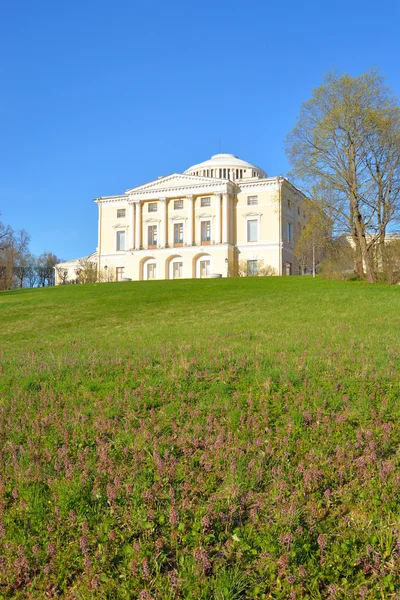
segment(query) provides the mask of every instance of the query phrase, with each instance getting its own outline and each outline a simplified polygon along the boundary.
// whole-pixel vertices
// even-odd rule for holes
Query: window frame
[[[172,264],[172,279],[181,279],[183,276],[183,261],[174,261]],[[177,278],[175,275],[175,271],[177,267],[179,272],[180,270],[180,274]]]
[[[158,236],[158,226],[156,225],[148,225],[147,234],[148,249],[152,249],[157,248]]]
[[[122,252],[126,250],[126,229],[116,230],[116,251],[118,252]],[[120,246],[122,246],[121,241],[121,236],[123,236],[123,247]]]
[[[117,209],[117,219],[126,218],[126,209],[124,208],[122,209]],[[122,213],[124,214],[121,214]]]
[[[148,213],[153,213],[158,212],[158,202],[149,202],[148,205]]]
[[[258,206],[258,195],[254,195],[256,196],[247,196],[247,206]]]
[[[121,281],[124,277],[124,275],[125,267],[123,266],[119,267],[116,267],[116,281]]]
[[[209,258],[202,260],[201,258],[199,261],[199,278],[206,278],[210,276],[211,272],[211,260]],[[206,274],[204,276],[202,273],[202,265],[209,265],[205,267]],[[208,274],[207,272],[208,269]]]
[[[292,223],[288,221],[287,224],[287,243],[291,245],[292,243],[293,245],[293,223]]]
[[[147,262],[145,266],[146,266],[146,280],[156,280],[157,278],[157,263],[152,261],[153,262]],[[149,277],[150,270],[152,271],[153,275],[153,277]]]
[[[184,242],[184,233],[183,222],[173,223],[173,243],[174,247],[182,247]],[[178,231],[180,235],[178,235],[180,241],[176,241],[176,234]]]
[[[248,218],[246,221],[246,235],[247,243],[255,243],[259,241],[259,218]],[[254,223],[256,228],[256,232],[255,239],[250,239],[250,223]]]
[[[211,207],[211,197],[202,197],[200,200],[200,204],[201,208]]]
[[[174,200],[174,210],[183,210],[184,208],[184,203],[183,199],[178,199],[180,200]],[[180,204],[179,205],[179,206],[176,205]]]
[[[258,259],[248,259],[247,262],[247,276],[253,277],[258,275]],[[250,263],[252,263],[252,265],[250,268]],[[255,271],[254,272],[253,267],[255,267]]]
[[[200,221],[200,241],[201,245],[210,245],[211,241],[211,219],[205,219]],[[210,239],[203,239],[203,231],[206,230],[206,232],[208,228],[208,238]]]

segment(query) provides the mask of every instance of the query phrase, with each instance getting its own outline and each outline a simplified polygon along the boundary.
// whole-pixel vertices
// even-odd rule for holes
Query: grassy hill
[[[400,338],[400,288],[293,277],[120,283],[2,292],[0,300],[0,598],[105,598],[176,599],[397,598],[400,591],[400,401],[399,372]]]

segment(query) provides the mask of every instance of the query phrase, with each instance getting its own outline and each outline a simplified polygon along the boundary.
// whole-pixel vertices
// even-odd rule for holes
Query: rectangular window
[[[250,276],[257,276],[258,274],[258,260],[248,260],[247,263],[247,275]]]
[[[247,205],[258,205],[258,196],[249,196],[247,199]]]
[[[117,218],[125,218],[126,216],[126,209],[117,209]]]
[[[174,226],[174,246],[182,246],[183,242],[183,223],[175,223]]]
[[[174,201],[174,210],[178,210],[183,209],[183,200],[178,200]]]
[[[157,245],[157,227],[158,226],[154,225],[148,227],[148,247],[151,248],[155,248]]]
[[[200,261],[200,278],[209,277],[210,273],[210,261]]]
[[[182,278],[183,263],[181,262],[176,262],[174,263],[173,264],[173,278],[175,279]]]
[[[247,223],[247,241],[249,242],[253,242],[258,241],[258,220],[248,220]]]
[[[153,202],[148,204],[148,212],[157,212],[157,202]]]
[[[204,244],[209,244],[211,239],[211,222],[209,221],[202,221],[201,224],[201,243]]]
[[[211,203],[211,198],[209,197],[205,197],[207,198],[201,198],[201,207],[210,207]]]
[[[292,243],[293,239],[293,227],[292,223],[287,223],[287,239],[288,243]]]
[[[147,279],[149,280],[156,279],[156,265],[155,263],[151,263],[147,265]]]
[[[125,231],[117,231],[117,251],[121,251],[125,250]]]
[[[116,270],[116,280],[119,281],[124,277],[124,267],[117,267]]]

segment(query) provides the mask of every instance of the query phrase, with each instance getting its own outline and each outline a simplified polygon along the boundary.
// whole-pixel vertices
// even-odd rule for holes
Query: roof
[[[220,167],[224,168],[229,167],[247,169],[255,169],[260,172],[266,177],[266,173],[261,169],[255,165],[252,164],[239,158],[233,154],[229,154],[221,153],[212,156],[211,159],[205,161],[192,166],[183,173],[187,173],[194,170],[199,170],[209,168],[216,168]]]

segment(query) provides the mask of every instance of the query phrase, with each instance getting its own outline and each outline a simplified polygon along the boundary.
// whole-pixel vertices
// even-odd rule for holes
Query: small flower
[[[149,579],[150,577],[150,571],[149,566],[148,559],[149,558],[145,557],[142,562],[142,566],[143,576],[145,579]]]

